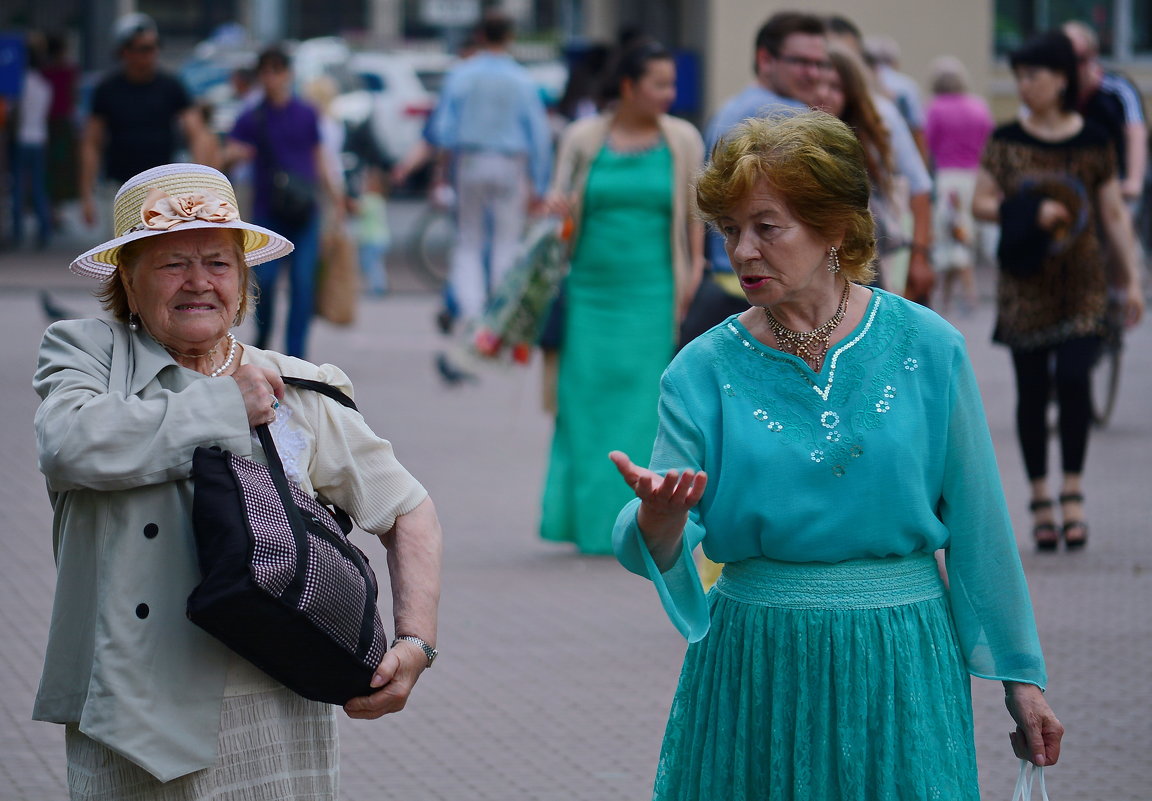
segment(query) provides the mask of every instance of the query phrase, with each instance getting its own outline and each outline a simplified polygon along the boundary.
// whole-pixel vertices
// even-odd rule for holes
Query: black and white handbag
[[[347,537],[352,522],[341,510],[331,510],[288,481],[267,425],[255,428],[267,459],[268,466],[218,448],[196,448],[193,458],[193,523],[202,581],[188,597],[187,617],[275,679],[306,698],[338,705],[373,691],[369,683],[388,645],[377,608],[377,581],[366,557]],[[321,392],[354,409],[352,399],[325,383],[285,377],[285,383]]]

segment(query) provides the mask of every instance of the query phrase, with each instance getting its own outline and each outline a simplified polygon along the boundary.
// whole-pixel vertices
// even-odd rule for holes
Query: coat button
[[[144,536],[149,539],[155,538],[158,534],[159,529],[156,523],[149,523],[144,527],[143,532]]]
[[[144,603],[140,603],[136,608],[135,612],[137,617],[140,619],[144,619],[148,616],[150,611],[148,605]]]

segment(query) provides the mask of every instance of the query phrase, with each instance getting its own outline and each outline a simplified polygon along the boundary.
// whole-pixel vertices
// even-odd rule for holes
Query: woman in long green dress
[[[655,437],[660,375],[674,354],[676,326],[702,272],[703,227],[695,218],[690,182],[702,161],[703,143],[695,127],[666,113],[675,95],[675,66],[669,52],[649,42],[623,54],[614,77],[619,99],[606,114],[574,123],[566,130],[560,146],[553,195],[554,203],[571,211],[575,224],[556,392],[556,425],[543,501],[541,536],[548,540],[574,542],[582,553],[611,554],[611,533],[616,514],[629,495],[605,454],[623,442],[638,452],[650,452]]]

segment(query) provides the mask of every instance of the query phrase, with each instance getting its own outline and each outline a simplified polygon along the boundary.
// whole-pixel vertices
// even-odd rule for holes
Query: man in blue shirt
[[[508,53],[513,31],[511,19],[502,14],[489,12],[480,23],[481,51],[454,69],[447,78],[431,126],[431,141],[452,155],[455,178],[458,228],[449,280],[463,320],[475,320],[482,312],[490,291],[513,265],[529,206],[546,193],[551,163],[551,136],[545,108],[530,74]],[[489,257],[489,276],[485,276],[484,255]]]
[[[767,116],[778,110],[805,109],[817,102],[831,66],[827,59],[824,21],[819,16],[795,12],[780,12],[769,18],[758,31],[755,41],[754,71],[755,81],[726,102],[713,117],[705,131],[706,154],[710,154],[716,144],[732,127],[749,118]],[[681,326],[680,341],[683,345],[730,315],[745,310],[748,304],[724,249],[723,238],[711,230],[705,245],[710,267]]]

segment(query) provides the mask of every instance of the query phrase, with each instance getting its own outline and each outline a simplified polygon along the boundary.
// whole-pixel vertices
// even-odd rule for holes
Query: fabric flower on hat
[[[141,211],[141,219],[146,228],[154,230],[168,230],[180,224],[197,220],[215,223],[225,223],[239,218],[238,210],[226,200],[209,192],[194,192],[172,196],[159,189],[153,189],[145,198]]]

